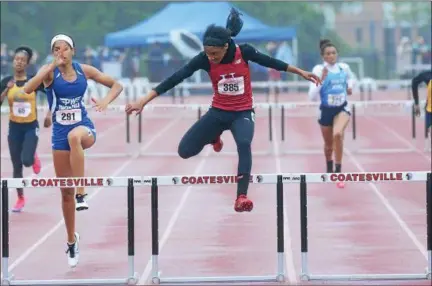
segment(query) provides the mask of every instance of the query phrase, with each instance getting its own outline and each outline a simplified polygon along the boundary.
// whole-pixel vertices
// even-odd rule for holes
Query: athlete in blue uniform
[[[72,59],[75,52],[73,39],[65,35],[56,35],[51,42],[51,49],[55,60],[50,64],[44,65],[38,72],[24,87],[26,94],[32,91],[43,82],[46,89],[50,110],[47,114],[44,125],[48,128],[53,122],[52,137],[53,160],[57,177],[84,177],[84,150],[93,146],[96,140],[96,130],[85,109],[83,97],[87,87],[87,80],[90,79],[111,88],[106,97],[95,103],[96,111],[104,111],[110,102],[116,99],[123,89],[121,85],[110,77],[91,66],[74,62]],[[62,188],[62,206],[68,239],[67,247],[68,262],[71,267],[75,267],[79,259],[79,235],[75,230],[75,206],[79,210],[88,208],[84,199],[85,193],[83,188],[77,188],[76,203],[74,198],[75,188]]]
[[[320,107],[320,116],[318,121],[320,125],[324,141],[324,152],[327,163],[327,172],[330,173],[334,172],[338,173],[342,170],[343,142],[344,132],[349,122],[351,115],[347,100],[347,95],[352,95],[353,79],[352,72],[347,64],[337,62],[337,50],[333,44],[328,40],[321,40],[320,45],[321,55],[325,63],[315,66],[312,72],[321,77],[322,85],[310,85],[309,92],[309,96],[312,101],[319,97],[321,102]],[[333,147],[335,155],[335,169],[333,169]],[[337,187],[343,188],[344,184],[340,182]]]

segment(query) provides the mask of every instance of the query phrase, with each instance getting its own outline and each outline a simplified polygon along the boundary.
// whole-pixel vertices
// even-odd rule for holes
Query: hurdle
[[[138,283],[138,275],[135,271],[135,236],[134,229],[135,219],[134,198],[135,186],[143,184],[140,177],[117,177],[113,178],[107,177],[89,177],[87,178],[44,178],[22,179],[2,179],[2,211],[1,209],[2,217],[2,270],[2,285],[93,285],[97,284],[102,285],[112,284],[135,285]],[[39,187],[50,188],[59,188],[60,186],[93,188],[98,187],[123,187],[127,188],[127,235],[128,245],[127,249],[128,263],[128,270],[124,278],[102,279],[76,279],[54,280],[16,280],[13,274],[9,272],[9,188],[35,188]]]
[[[390,108],[397,109],[400,114],[410,115],[408,130],[410,130],[411,141],[415,141],[417,136],[416,125],[416,118],[412,101],[405,100],[407,101],[370,101],[372,102],[354,101],[349,103],[351,111],[351,120],[350,120],[352,131],[352,152],[362,154],[381,154],[404,153],[408,153],[415,152],[415,147],[413,144],[405,148],[359,148],[358,146],[358,117],[361,115],[368,116],[364,109],[371,108]],[[294,102],[292,103],[282,103],[278,105],[281,110],[281,138],[282,146],[286,146],[286,131],[285,131],[288,120],[286,119],[290,110],[294,110],[298,108],[315,108],[316,112],[318,112],[320,103],[312,102]],[[323,154],[323,149],[296,149],[285,147],[282,153],[292,155],[304,155]],[[382,112],[380,116],[394,116],[394,112]],[[302,117],[310,117],[310,112],[309,113],[293,116]]]
[[[160,109],[183,110],[189,111],[196,112],[196,117],[198,121],[205,112],[211,107],[209,104],[150,104],[145,107],[143,112],[148,111],[152,111]],[[265,156],[269,155],[274,154],[273,145],[272,143],[274,139],[272,122],[273,112],[273,104],[263,103],[254,104],[254,108],[262,109],[267,111],[266,115],[262,115],[267,117],[268,127],[268,145],[266,150],[261,150],[253,151],[253,156]],[[177,152],[170,151],[164,152],[141,152],[140,150],[139,155],[141,157],[177,157],[179,156]],[[215,156],[236,156],[239,154],[236,152],[232,152],[223,150],[219,153],[215,154],[211,153],[210,157]],[[139,117],[138,132],[138,143],[141,144],[142,143],[143,133],[141,121],[142,121],[142,117]],[[201,153],[196,156],[203,156]]]
[[[199,185],[208,184],[235,184],[236,182],[234,175],[218,176],[210,175],[206,176],[202,175],[196,176],[163,176],[147,178],[142,180],[148,182],[151,178],[151,203],[152,241],[152,255],[151,280],[153,284],[203,283],[226,282],[232,283],[247,282],[281,282],[285,281],[285,262],[284,239],[284,194],[283,185],[284,181],[295,180],[297,179],[290,176],[276,175],[251,175],[249,182],[259,184],[276,184],[276,217],[277,231],[276,235],[277,243],[277,254],[275,258],[277,259],[277,266],[276,273],[272,275],[260,276],[223,276],[203,277],[161,277],[159,269],[159,209],[158,211],[159,202],[158,195],[160,186],[178,186],[195,185],[199,182]]]
[[[304,281],[314,281],[318,280],[335,281],[372,280],[422,280],[426,279],[431,280],[432,266],[432,196],[431,171],[426,172],[385,172],[367,173],[311,174],[301,175],[300,184],[300,200],[301,240],[301,279]],[[411,274],[328,274],[324,275],[320,274],[310,274],[308,262],[308,220],[307,183],[324,183],[347,182],[354,183],[374,183],[382,181],[391,181],[395,182],[399,181],[420,182],[426,182],[425,188],[426,190],[426,216],[427,256],[427,263],[425,273]]]

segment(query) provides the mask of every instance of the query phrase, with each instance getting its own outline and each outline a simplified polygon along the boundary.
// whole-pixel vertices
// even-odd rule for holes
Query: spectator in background
[[[12,60],[13,59],[9,57],[7,48],[7,44],[3,43],[1,43],[1,53],[0,58],[1,64],[0,69],[1,67],[0,74],[1,78],[2,78],[7,75],[10,67],[10,64]]]
[[[154,44],[150,46],[148,54],[148,73],[150,82],[157,82],[157,83],[161,82],[164,77],[163,71],[164,69],[164,52],[159,43],[155,42]]]
[[[415,64],[425,64],[429,63],[429,57],[430,47],[426,44],[424,39],[422,36],[418,36],[415,42],[413,43],[412,48],[412,63]]]
[[[411,43],[408,37],[402,37],[399,44],[397,48],[396,57],[397,55],[396,64],[396,71],[397,75],[399,78],[404,79],[411,78],[411,71],[407,70],[408,69],[406,68],[410,66],[411,60],[412,48]]]

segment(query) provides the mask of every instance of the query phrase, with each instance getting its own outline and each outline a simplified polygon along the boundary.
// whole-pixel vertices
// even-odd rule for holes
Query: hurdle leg
[[[126,113],[126,129],[125,127],[126,135],[126,145],[129,146],[130,146],[130,115]],[[129,147],[128,146],[128,151],[125,151],[129,154],[131,154],[131,152],[130,150],[134,149]]]
[[[2,183],[2,195],[1,193],[2,201],[2,246],[2,285],[10,285],[12,277],[10,277],[8,268],[9,266],[8,261],[9,263],[9,201],[8,203],[9,198],[8,191],[9,193],[8,187],[7,180],[3,180]]]
[[[432,177],[431,173],[427,173],[426,188],[426,204],[427,226],[427,243],[428,261],[428,265],[426,271],[427,279],[432,280]]]
[[[128,235],[128,285],[134,285],[138,283],[137,273],[135,271],[135,265],[134,261],[135,251],[135,242],[134,237],[135,239],[134,229],[135,219],[134,221],[135,216],[134,205],[134,192],[135,194],[133,178],[129,178],[128,181],[127,195],[128,213],[127,217]]]
[[[158,191],[157,178],[152,178],[151,195],[151,202],[152,208],[151,212],[152,218],[152,267],[151,271],[152,275],[152,284],[160,284],[159,269],[158,259],[159,251],[159,244],[158,221]]]
[[[285,263],[284,240],[284,206],[283,179],[282,175],[278,175],[277,180],[277,238],[277,275],[276,280],[279,282],[283,282],[285,279]]]
[[[269,105],[268,112],[268,120],[269,136],[270,154],[275,154],[275,151],[273,147],[273,139],[274,141],[273,134],[273,122],[272,111],[272,107],[273,106]]]
[[[301,280],[310,280],[310,275],[308,267],[308,233],[307,224],[308,226],[307,218],[308,214],[307,209],[307,193],[306,176],[301,174],[300,181],[300,208],[301,230]]]

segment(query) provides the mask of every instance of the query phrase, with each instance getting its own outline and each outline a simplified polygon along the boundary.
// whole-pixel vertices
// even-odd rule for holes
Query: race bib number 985
[[[71,110],[58,110],[56,113],[56,121],[61,124],[64,125],[71,125],[79,122],[82,120],[82,116],[81,109],[73,109]]]
[[[242,77],[235,77],[231,78],[225,78],[221,79],[218,83],[218,93],[224,95],[243,95],[244,93],[244,78]]]
[[[30,115],[31,111],[31,104],[28,102],[14,102],[12,107],[14,116],[19,117],[27,117]]]

